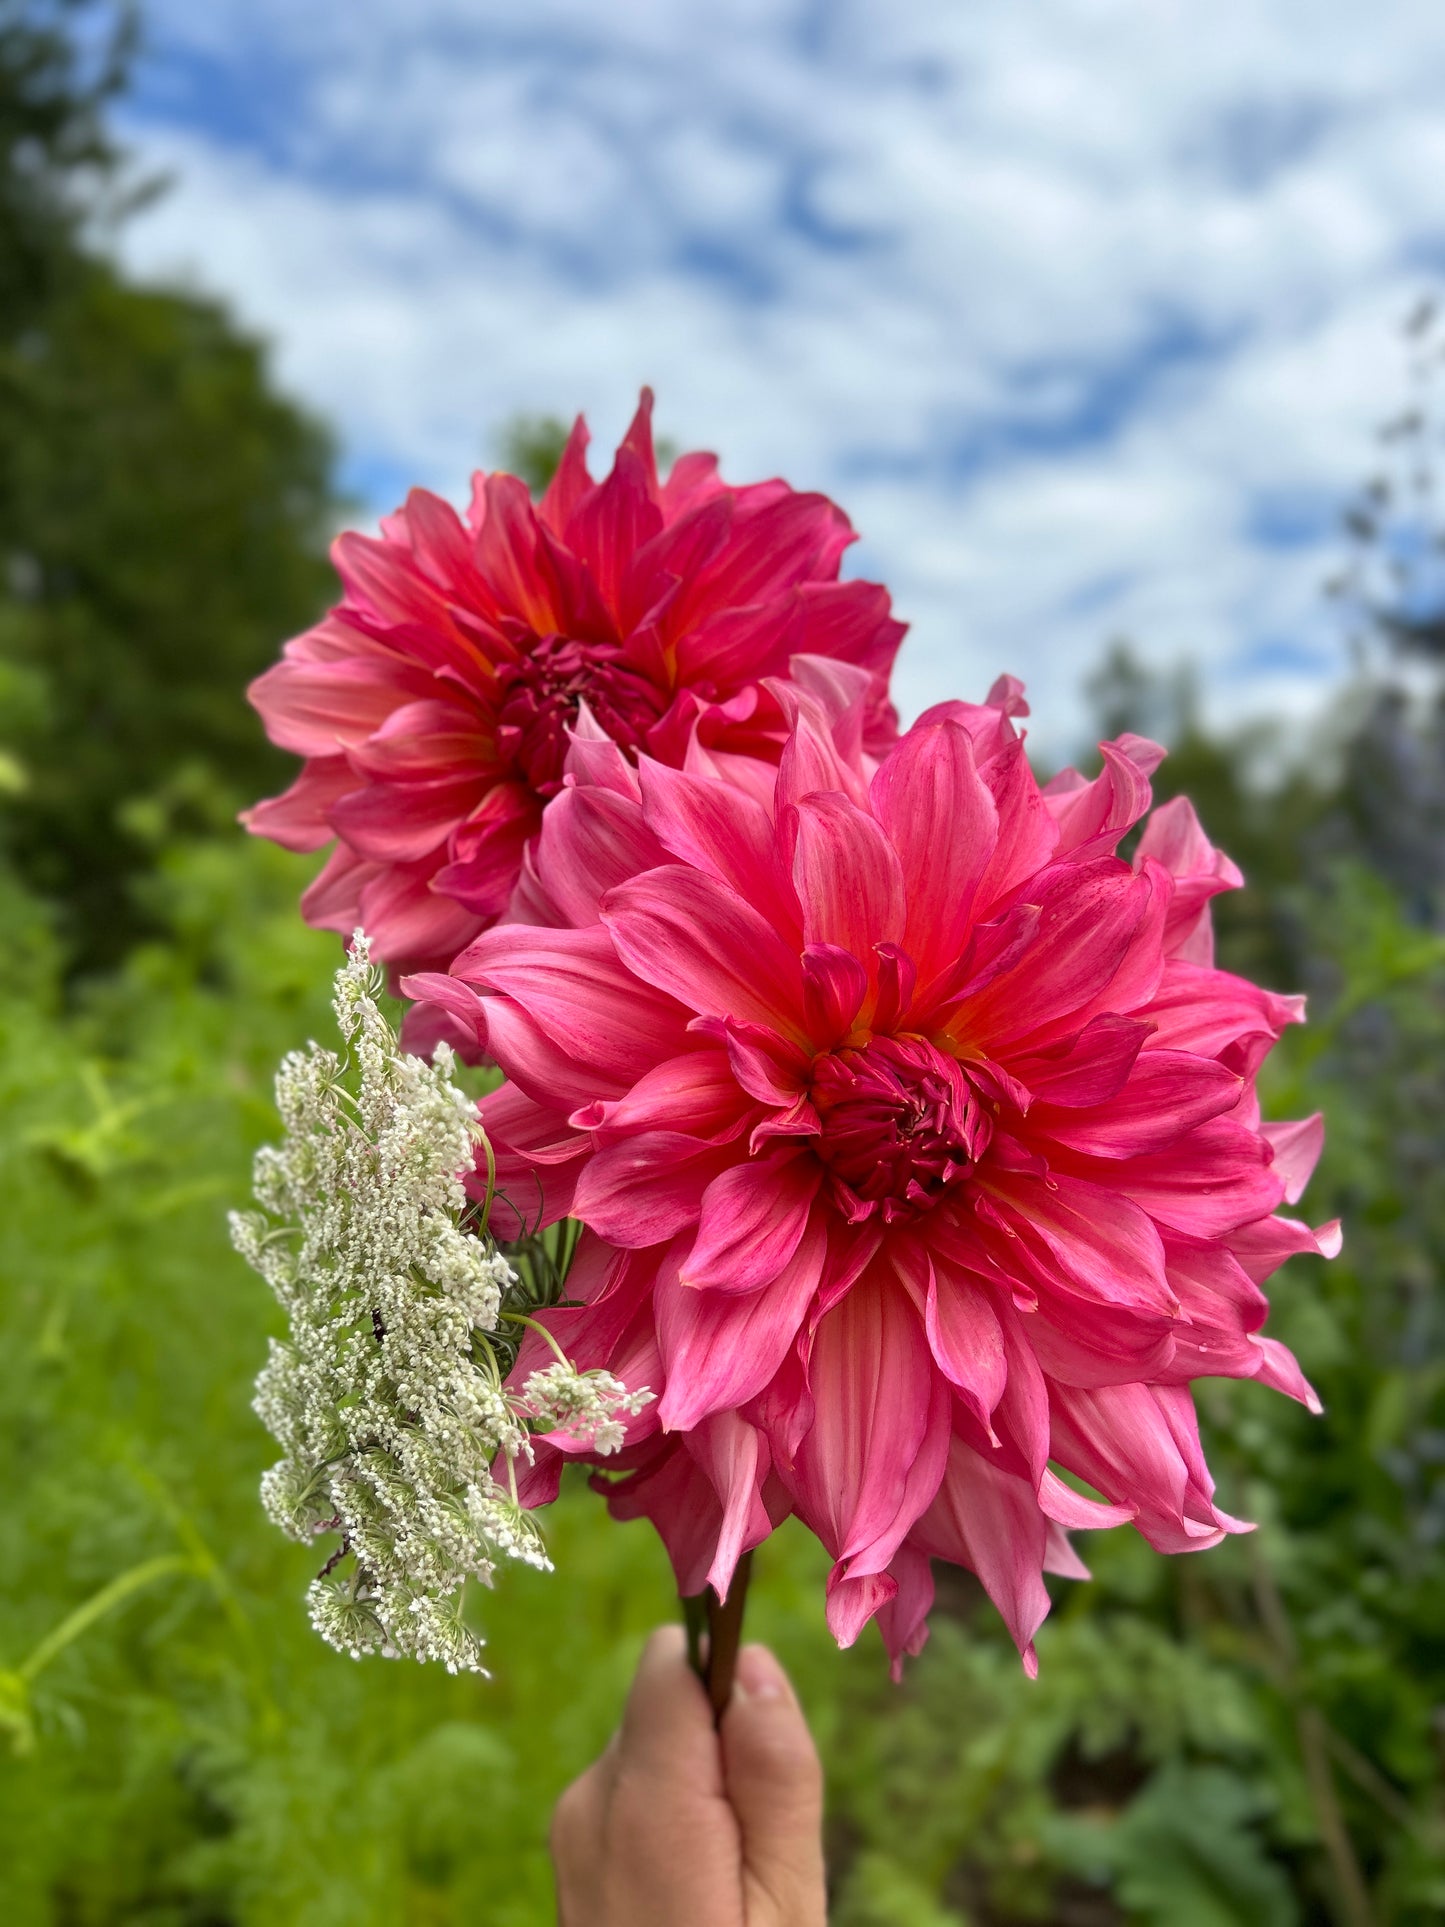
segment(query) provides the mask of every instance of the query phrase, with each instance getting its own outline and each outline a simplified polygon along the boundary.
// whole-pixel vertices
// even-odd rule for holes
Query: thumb
[[[824,1927],[826,1905],[822,1845],[822,1772],[815,1746],[795,1694],[777,1659],[765,1648],[753,1644],[739,1654],[735,1690],[721,1725],[721,1742],[727,1793],[740,1829],[747,1927]]]

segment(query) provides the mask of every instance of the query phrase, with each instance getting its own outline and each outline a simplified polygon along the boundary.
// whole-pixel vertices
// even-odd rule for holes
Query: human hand
[[[682,1631],[674,1626],[653,1632],[642,1655],[619,1730],[599,1759],[562,1795],[554,1816],[551,1836],[561,1927],[822,1927],[826,1916],[821,1840],[823,1773],[799,1704],[777,1660],[764,1646],[747,1646],[739,1655],[733,1697],[716,1732],[706,1694],[687,1662]]]

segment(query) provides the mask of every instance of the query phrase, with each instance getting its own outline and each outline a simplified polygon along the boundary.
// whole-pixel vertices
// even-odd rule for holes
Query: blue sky
[[[1335,556],[1333,517],[1372,457],[1372,429],[1402,392],[1397,321],[1445,258],[1445,13],[1436,0],[1210,0],[711,0],[307,0],[149,0],[150,45],[125,127],[142,163],[171,170],[175,189],[134,223],[120,245],[135,268],[223,293],[273,344],[280,378],[336,424],[350,482],[375,514],[416,481],[457,499],[514,412],[586,412],[604,449],[650,380],[662,430],[682,446],[712,446],[738,481],[776,472],[840,499],[864,537],[851,567],[886,579],[913,631],[899,664],[905,712],[952,694],[977,696],[1004,667],[1026,677],[1044,745],[1071,748],[1080,724],[1079,683],[1108,637],[1126,633],[1157,661],[1195,660],[1215,719],[1311,711],[1342,673],[1343,645],[1317,587]]]

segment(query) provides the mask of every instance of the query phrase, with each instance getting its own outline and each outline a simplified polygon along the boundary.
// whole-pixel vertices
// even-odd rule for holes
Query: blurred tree
[[[520,414],[511,418],[499,435],[499,468],[522,478],[535,498],[544,492],[558,466],[570,432],[569,424],[558,416],[547,414]]]
[[[102,108],[122,83],[131,43],[130,12],[74,2],[9,0],[0,14],[0,129],[6,130],[0,198],[6,305],[0,317],[0,721],[1,779],[14,794],[7,835],[20,874],[56,901],[73,968],[94,969],[116,958],[144,925],[132,885],[149,852],[126,828],[128,803],[161,794],[194,823],[198,798],[215,817],[276,783],[285,769],[240,698],[245,682],[272,658],[281,639],[315,618],[333,586],[323,547],[336,513],[329,440],[319,426],[271,388],[262,347],[239,331],[217,303],[132,284],[93,249],[85,227],[124,204],[122,160],[104,132]]]

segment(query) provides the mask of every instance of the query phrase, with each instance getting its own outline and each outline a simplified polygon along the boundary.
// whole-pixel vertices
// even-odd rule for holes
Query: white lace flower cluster
[[[521,1318],[517,1276],[485,1232],[463,1223],[469,1205],[458,1174],[471,1168],[483,1140],[474,1105],[452,1081],[452,1055],[441,1044],[431,1065],[402,1052],[376,1000],[381,984],[361,932],[336,980],[335,1009],[349,1061],[315,1044],[285,1057],[275,1082],[285,1141],[258,1153],[253,1173],[258,1211],[231,1214],[233,1244],[271,1286],[289,1318],[289,1342],[274,1341],[257,1383],[255,1409],[284,1452],[262,1480],[262,1501],[276,1525],[303,1542],[339,1533],[339,1544],[308,1591],[311,1619],[323,1639],[356,1658],[368,1651],[440,1660],[450,1670],[482,1671],[479,1638],[464,1621],[467,1579],[490,1584],[499,1556],[550,1567],[534,1519],[516,1502],[513,1469],[534,1431],[561,1432],[603,1456],[622,1444],[624,1419],[652,1398],[648,1390],[628,1391],[608,1373],[577,1373],[562,1354],[516,1389],[505,1382],[505,1355],[494,1339],[504,1320]]]

